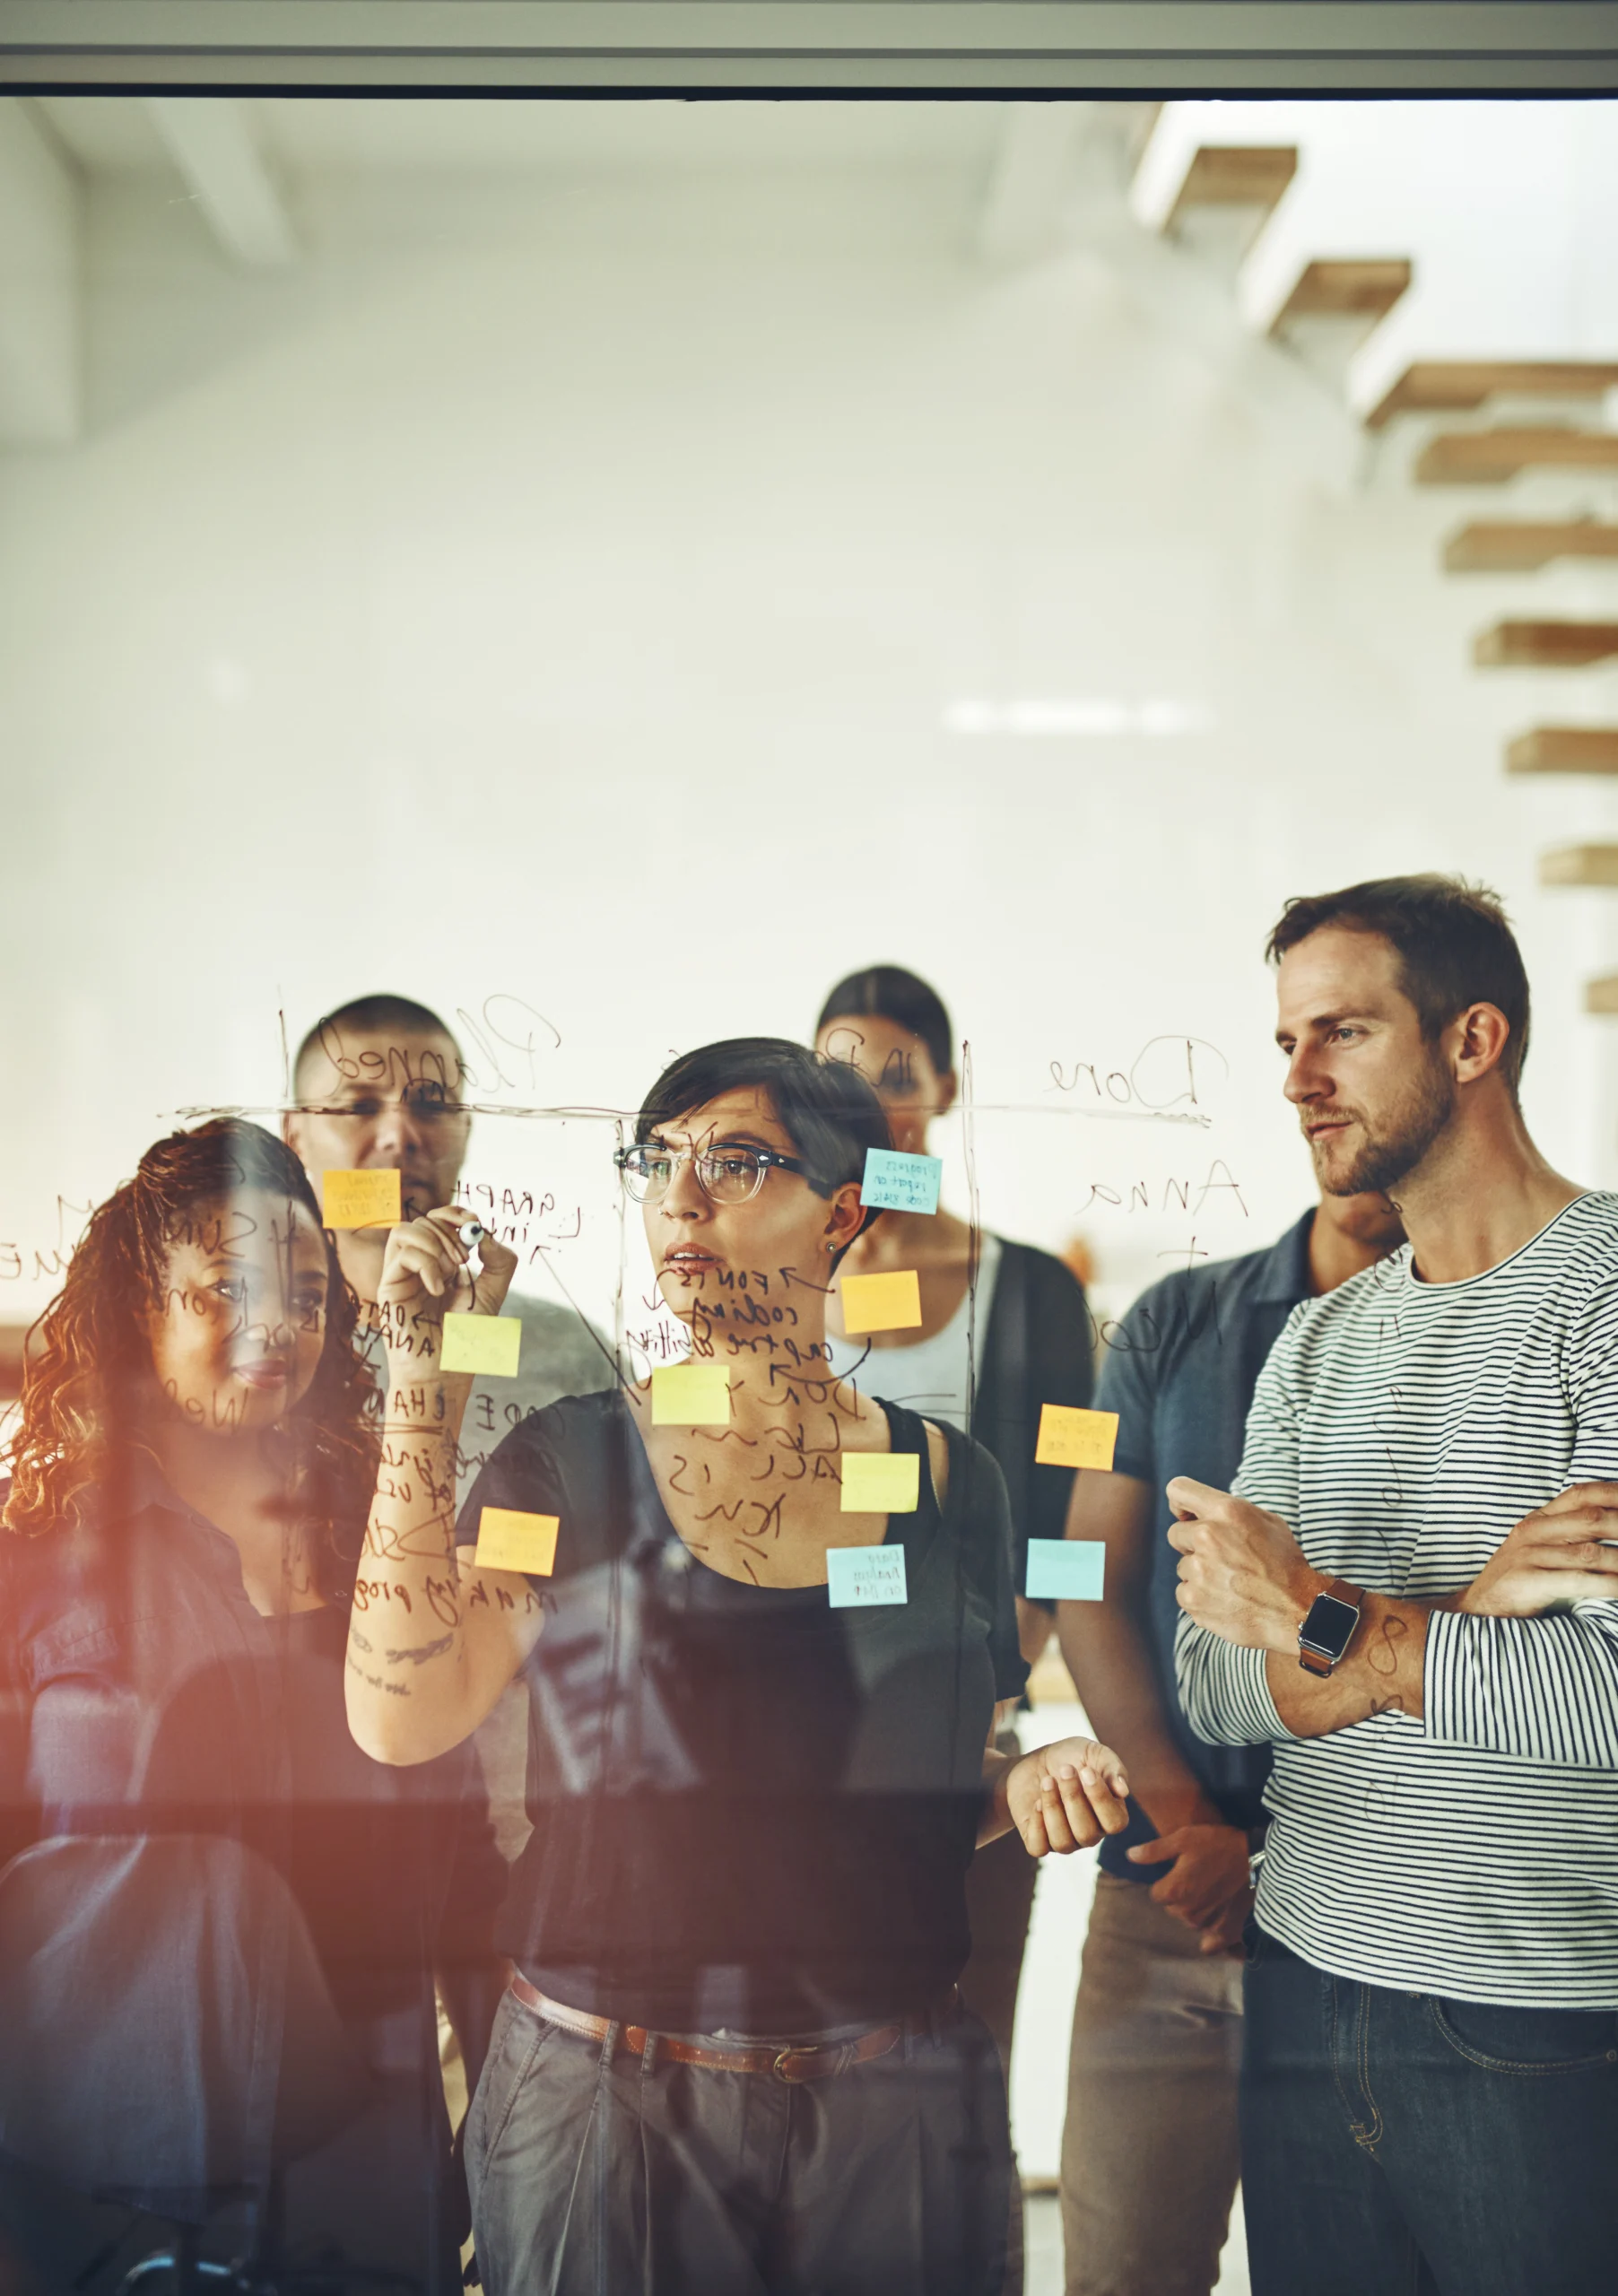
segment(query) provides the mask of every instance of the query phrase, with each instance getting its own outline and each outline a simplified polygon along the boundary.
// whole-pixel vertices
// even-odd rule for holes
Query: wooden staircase
[[[1461,528],[1445,544],[1442,563],[1448,572],[1497,572],[1536,570],[1560,558],[1618,559],[1618,524],[1604,524],[1588,517],[1571,520],[1528,522],[1475,522]]]
[[[1618,774],[1618,728],[1572,726],[1539,726],[1518,736],[1509,744],[1507,752],[1507,771],[1515,774],[1571,774],[1601,775]]]
[[[1478,361],[1463,362],[1423,361],[1414,363],[1365,418],[1368,429],[1380,429],[1398,413],[1447,413],[1475,411],[1494,397],[1504,396],[1544,398],[1594,399],[1618,384],[1618,362],[1568,361]]]
[[[1551,424],[1450,432],[1433,437],[1414,462],[1414,476],[1420,484],[1501,484],[1528,469],[1551,467],[1593,472],[1618,472],[1618,432],[1593,432]]]
[[[1618,655],[1618,623],[1543,620],[1506,620],[1476,635],[1472,654],[1475,667],[1536,667],[1562,669],[1586,667]]]
[[[1193,157],[1161,228],[1168,232],[1193,208],[1208,206],[1249,208],[1266,213],[1274,206],[1292,181],[1298,166],[1298,148],[1291,145],[1270,146],[1203,146]]]
[[[1475,669],[1594,673],[1618,660],[1618,602],[1588,591],[1618,559],[1618,357],[1611,320],[1593,317],[1583,273],[1610,234],[1580,239],[1583,215],[1605,226],[1611,191],[1576,191],[1558,170],[1568,153],[1605,154],[1607,133],[1580,115],[1502,114],[1487,136],[1487,169],[1455,116],[1388,112],[1371,152],[1353,108],[1236,100],[1168,102],[1160,109],[1138,160],[1129,203],[1138,223],[1165,235],[1199,209],[1248,210],[1254,229],[1232,283],[1240,316],[1255,335],[1293,336],[1288,347],[1328,375],[1353,329],[1360,338],[1334,378],[1370,434],[1413,417],[1431,427],[1409,473],[1422,488],[1534,486],[1532,515],[1479,517],[1459,525],[1441,544],[1447,575],[1523,577],[1564,568],[1555,597],[1507,596],[1471,642]],[[1506,746],[1510,776],[1618,777],[1618,724],[1532,723]],[[1558,846],[1540,857],[1542,886],[1618,891],[1618,842]],[[1479,167],[1476,213],[1434,208],[1459,160]],[[1586,984],[1586,1010],[1618,1017],[1618,974]],[[1502,265],[1529,293],[1501,297]],[[1515,355],[1468,355],[1480,338]],[[1440,150],[1451,155],[1448,176],[1434,164]],[[1230,251],[1210,226],[1205,244]]]
[[[1271,323],[1271,334],[1279,334],[1292,321],[1308,318],[1360,318],[1374,322],[1385,316],[1409,288],[1414,268],[1408,258],[1340,258],[1314,260],[1307,264]]]
[[[1583,886],[1618,887],[1618,844],[1585,844],[1553,848],[1540,856],[1539,882],[1543,886]]]

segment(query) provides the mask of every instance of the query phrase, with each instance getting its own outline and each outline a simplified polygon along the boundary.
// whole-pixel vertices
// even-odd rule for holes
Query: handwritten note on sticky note
[[[553,1570],[560,1525],[559,1517],[485,1507],[481,1510],[474,1561],[479,1566],[549,1577]]]
[[[352,1229],[377,1225],[398,1225],[402,1219],[401,1175],[397,1170],[329,1170],[322,1176],[323,1224],[331,1229]]]
[[[653,1425],[726,1425],[730,1420],[729,1368],[726,1364],[704,1361],[655,1367],[652,1372]]]
[[[884,1454],[848,1454],[841,1458],[841,1512],[879,1513],[916,1511],[918,1504],[920,1455],[902,1452]]]
[[[904,1548],[897,1544],[827,1550],[829,1602],[831,1608],[902,1604],[908,1600]]]
[[[1101,1542],[1033,1538],[1029,1541],[1029,1558],[1025,1592],[1030,1598],[1101,1601],[1103,1595],[1105,1546]]]
[[[866,1152],[861,1193],[862,1203],[868,1208],[884,1208],[928,1214],[936,1213],[942,1177],[942,1160],[930,1156],[871,1147]]]
[[[445,1314],[440,1366],[445,1370],[510,1378],[518,1374],[522,1333],[521,1318],[514,1317],[492,1317],[451,1311]]]
[[[1111,1470],[1118,1426],[1118,1414],[1046,1404],[1042,1405],[1035,1462],[1066,1467]]]
[[[840,1285],[844,1326],[848,1333],[862,1333],[921,1326],[922,1319],[918,1274],[913,1270],[873,1274],[844,1276]]]

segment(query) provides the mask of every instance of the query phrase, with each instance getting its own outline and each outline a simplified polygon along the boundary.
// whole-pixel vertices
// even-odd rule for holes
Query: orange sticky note
[[[653,1425],[691,1425],[728,1424],[731,1417],[728,1365],[703,1360],[655,1367],[652,1372]]]
[[[401,1175],[397,1170],[329,1170],[322,1176],[323,1223],[329,1229],[351,1229],[378,1225],[398,1225],[402,1219]]]
[[[522,1329],[521,1318],[485,1316],[449,1310],[443,1318],[442,1370],[500,1377],[515,1377],[518,1370]]]
[[[840,1511],[864,1513],[916,1512],[918,1503],[920,1458],[918,1453],[881,1454],[848,1454],[840,1461],[841,1483]]]
[[[481,1510],[474,1562],[483,1567],[548,1576],[553,1570],[560,1525],[559,1517],[485,1507]]]
[[[840,1285],[844,1328],[849,1333],[861,1333],[921,1326],[922,1319],[918,1274],[911,1270],[873,1274],[844,1276]]]
[[[1048,1404],[1042,1405],[1035,1462],[1066,1467],[1111,1470],[1118,1426],[1118,1414]]]

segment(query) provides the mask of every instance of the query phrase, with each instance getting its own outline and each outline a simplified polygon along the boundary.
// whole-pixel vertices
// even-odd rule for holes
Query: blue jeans
[[[1618,2282],[1618,2012],[1487,2005],[1340,1979],[1318,1970],[1250,1924],[1241,2096],[1243,2194],[1253,2296],[1610,2296]]]

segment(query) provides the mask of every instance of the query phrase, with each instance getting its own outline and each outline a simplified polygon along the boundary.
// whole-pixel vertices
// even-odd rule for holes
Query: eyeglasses
[[[681,1164],[689,1159],[703,1193],[715,1204],[737,1205],[749,1201],[759,1192],[770,1170],[779,1169],[801,1176],[820,1193],[825,1191],[802,1161],[770,1150],[744,1145],[721,1144],[700,1151],[670,1149],[657,1143],[639,1143],[616,1152],[613,1159],[629,1196],[638,1203],[657,1202],[665,1196]]]

